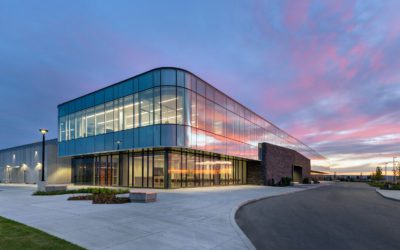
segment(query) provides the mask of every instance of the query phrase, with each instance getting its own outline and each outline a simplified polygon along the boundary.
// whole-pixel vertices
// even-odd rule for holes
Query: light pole
[[[47,132],[48,134],[48,131],[49,130],[41,128],[43,129],[39,129],[39,130],[42,135],[42,168],[41,181],[44,182],[45,180],[45,172],[44,174],[45,170],[45,136]]]
[[[397,157],[395,156],[393,156],[393,170],[392,168],[393,172],[393,183],[397,182],[396,181],[396,178],[395,173],[398,171],[395,171],[396,166],[395,165],[395,161]]]
[[[385,179],[386,183],[388,178],[387,177],[387,164],[388,164],[386,161],[385,166]]]
[[[117,145],[117,150],[119,150],[121,142],[122,141],[118,140],[116,141]]]

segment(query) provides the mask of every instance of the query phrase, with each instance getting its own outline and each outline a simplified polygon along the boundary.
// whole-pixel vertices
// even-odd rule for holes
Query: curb
[[[323,186],[314,186],[316,187],[312,187],[305,189],[301,189],[281,194],[276,194],[274,195],[261,197],[248,200],[240,202],[238,205],[233,208],[232,209],[230,215],[230,222],[234,230],[238,235],[242,242],[243,242],[247,249],[251,250],[255,250],[256,248],[250,240],[244,233],[237,224],[235,218],[236,212],[243,206],[259,201],[275,197],[280,196],[291,194],[298,192],[306,191],[312,189],[318,188]]]
[[[376,193],[377,193],[384,198],[387,199],[400,202],[400,199],[393,198],[388,196],[386,196],[378,190],[381,190],[378,188],[375,189]]]

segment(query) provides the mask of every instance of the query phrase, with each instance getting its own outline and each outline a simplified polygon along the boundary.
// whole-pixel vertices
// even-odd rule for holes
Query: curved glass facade
[[[82,97],[63,104],[59,105],[59,156],[69,156],[127,150],[136,150],[144,148],[180,147],[256,160],[258,159],[258,142],[265,142],[293,149],[312,159],[324,159],[318,153],[266,120],[262,118],[191,73],[183,70],[172,68],[162,68],[153,70]]]
[[[191,73],[177,68],[158,68],[63,104],[59,105],[59,156],[73,156],[72,165],[72,179],[74,183],[88,185],[169,188],[242,184],[246,183],[247,166],[258,162],[258,142],[266,142],[295,150],[312,160],[323,159],[318,153],[243,106]]]

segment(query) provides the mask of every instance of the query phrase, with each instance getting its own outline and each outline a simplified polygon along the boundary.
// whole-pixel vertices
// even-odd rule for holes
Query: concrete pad
[[[389,199],[396,200],[400,201],[400,190],[388,190],[376,189],[376,193],[377,192],[384,197]]]
[[[171,190],[133,189],[143,191],[154,191],[158,193],[157,202],[151,203],[100,204],[93,204],[89,201],[66,201],[70,195],[46,196],[31,196],[37,186],[18,186],[0,184],[0,215],[40,229],[46,232],[89,249],[210,249],[245,249],[253,247],[243,240],[244,233],[235,229],[236,225],[231,214],[235,212],[238,205],[245,201],[300,191],[308,188],[286,187],[240,186],[194,188]],[[316,186],[310,184],[309,189]]]

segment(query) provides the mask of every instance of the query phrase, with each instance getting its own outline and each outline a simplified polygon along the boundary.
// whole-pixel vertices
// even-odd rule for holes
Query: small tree
[[[397,183],[397,179],[400,179],[400,164],[398,164],[394,169],[393,173],[394,177],[394,182]]]
[[[372,177],[372,180],[377,181],[379,181],[383,179],[382,168],[378,166],[377,168],[376,166],[376,170],[375,173],[373,173],[371,177]]]

